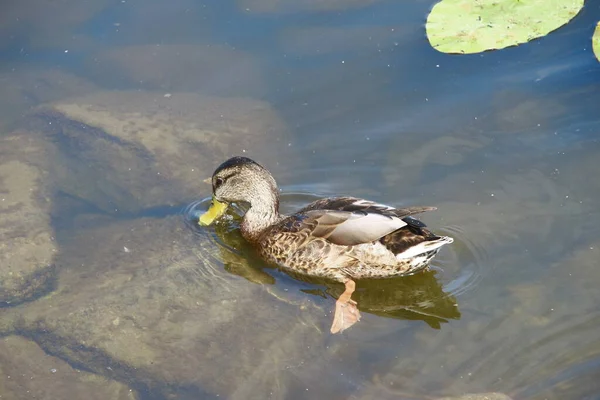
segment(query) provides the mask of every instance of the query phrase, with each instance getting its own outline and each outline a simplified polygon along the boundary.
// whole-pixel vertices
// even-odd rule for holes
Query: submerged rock
[[[149,207],[180,204],[210,193],[210,187],[202,182],[220,162],[233,154],[249,153],[258,156],[267,163],[274,158],[280,137],[285,137],[286,131],[282,122],[267,103],[248,99],[207,97],[193,94],[174,93],[167,97],[160,93],[128,92],[101,92],[56,103],[38,110],[25,124],[28,129],[45,133],[58,144],[65,155],[53,172],[62,191],[85,201],[107,212],[135,213]]]
[[[42,349],[34,342],[18,336],[8,336],[0,340],[0,387],[2,391],[0,397],[7,400],[28,398],[41,399],[78,399],[103,400],[107,399],[122,400],[132,400],[136,398],[135,393],[123,384],[109,380],[101,376],[75,369],[63,360],[44,353]]]
[[[179,205],[210,193],[210,186],[202,183],[221,161],[234,154],[255,153],[265,164],[279,156],[277,140],[286,134],[283,124],[267,104],[249,99],[227,99],[175,93],[169,96],[132,92],[105,92],[40,107],[22,123],[18,132],[3,139],[0,148],[0,212],[4,215],[0,227],[0,303],[13,306],[1,311],[0,335],[18,333],[34,340],[44,351],[106,378],[126,383],[140,393],[156,392],[179,398],[207,398],[225,393],[232,399],[271,392],[283,398],[292,386],[285,383],[324,364],[321,309],[276,300],[266,288],[224,271],[234,271],[255,280],[242,257],[218,246],[214,240],[195,235],[179,217],[139,219],[140,215],[155,215],[152,206]],[[91,217],[75,231],[67,229],[61,233],[61,253],[57,260],[51,218],[72,214],[75,221],[86,218],[69,207],[73,203],[82,204]],[[127,212],[128,222],[112,222],[110,212]],[[308,358],[323,358],[299,368]],[[36,297],[37,301],[16,305]]]
[[[3,319],[11,324],[0,328],[6,331],[15,330],[36,340],[43,349],[73,364],[115,380],[131,382],[133,388],[173,395],[181,391],[203,397],[218,395],[228,398],[256,398],[272,392],[274,398],[285,398],[296,381],[316,380],[338,352],[336,343],[324,345],[329,318],[306,297],[305,307],[275,299],[264,287],[223,271],[223,265],[244,264],[245,258],[218,245],[211,238],[194,235],[177,216],[164,219],[140,219],[77,232],[72,240],[66,240],[56,292],[37,301],[6,310]]]
[[[47,179],[47,163],[46,144],[38,138],[19,131],[16,135],[0,138],[0,306],[13,305],[30,299],[50,289],[53,281],[54,271],[53,262],[56,250],[53,230],[50,223],[50,211],[52,204]]]

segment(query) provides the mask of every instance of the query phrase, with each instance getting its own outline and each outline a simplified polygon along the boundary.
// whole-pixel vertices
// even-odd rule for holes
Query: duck
[[[397,208],[361,198],[344,196],[323,198],[312,202],[291,215],[284,215],[279,212],[280,191],[272,174],[260,164],[248,157],[236,156],[227,160],[217,167],[209,181],[212,186],[212,198],[209,209],[199,217],[198,224],[207,227],[219,220],[231,204],[244,204],[248,207],[240,223],[241,236],[256,250],[262,259],[292,273],[331,280],[344,284],[344,291],[336,301],[333,321],[329,332],[334,334],[344,331],[359,321],[361,317],[356,303],[351,297],[356,288],[356,280],[393,277],[414,274],[427,268],[432,259],[444,245],[453,243],[453,238],[434,234],[419,220],[412,215],[435,210],[435,207],[422,206]]]

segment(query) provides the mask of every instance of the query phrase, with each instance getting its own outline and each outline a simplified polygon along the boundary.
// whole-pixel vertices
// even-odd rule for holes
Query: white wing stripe
[[[380,208],[387,210],[394,210],[395,208],[384,204],[378,203],[376,203],[372,201],[361,199],[360,199],[352,203],[355,205],[360,206],[370,206]]]

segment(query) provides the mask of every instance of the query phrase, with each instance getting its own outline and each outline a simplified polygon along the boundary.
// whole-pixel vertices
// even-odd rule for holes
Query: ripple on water
[[[432,230],[438,234],[443,234],[454,238],[454,243],[445,247],[433,261],[433,267],[441,269],[444,282],[444,291],[455,296],[459,296],[475,288],[482,279],[486,271],[486,267],[488,260],[488,254],[484,246],[477,242],[475,237],[471,236],[460,227],[455,225],[438,228],[432,227]]]
[[[411,276],[372,281],[359,281],[355,295],[361,310],[385,317],[399,319],[422,320],[434,328],[439,328],[440,324],[452,319],[460,318],[455,297],[473,289],[481,279],[487,255],[484,249],[468,237],[460,227],[453,226],[442,228],[431,227],[435,232],[452,236],[455,240],[454,244],[447,246],[434,260],[431,266],[431,271]],[[242,207],[235,206],[225,216],[223,222],[216,224],[213,229],[204,229],[197,224],[199,216],[209,208],[211,198],[203,198],[188,205],[182,212],[185,223],[200,240],[213,243],[222,250],[221,255],[227,254],[241,258],[252,257],[249,247],[239,233],[239,217],[244,211]],[[303,292],[323,297],[337,298],[344,288],[338,284],[319,280],[307,279],[312,285],[288,279],[273,270],[268,274],[264,270],[266,265],[254,258],[254,268],[253,272],[228,271],[244,276],[253,282],[273,284],[276,278],[279,285],[287,286],[291,285]],[[281,212],[291,213],[309,203],[323,197],[313,193],[296,191],[281,193]],[[199,254],[199,258],[212,270],[206,273],[207,277],[216,275],[215,268],[224,264],[223,260],[218,260],[218,253]],[[272,279],[263,277],[259,279],[250,278],[247,274],[268,276]]]
[[[235,254],[241,254],[239,250],[220,239],[214,230],[204,229],[197,223],[201,215],[210,207],[211,197],[208,197],[203,199],[195,201],[190,204],[182,210],[183,219],[185,223],[200,240],[206,240],[217,243]],[[229,212],[222,218],[226,221],[234,221],[234,216]],[[233,230],[237,228],[237,224],[218,224],[221,226],[230,226],[229,231]],[[238,207],[234,206],[236,211],[240,210]]]
[[[205,274],[208,278],[216,276],[226,281],[223,277],[223,268],[231,278],[232,275],[240,276],[254,283],[272,285],[275,281],[274,277],[263,271],[265,265],[259,262],[248,243],[244,240],[239,231],[240,216],[244,212],[243,208],[236,205],[230,207],[223,217],[209,229],[202,227],[198,224],[198,219],[210,206],[211,198],[204,198],[190,204],[181,211],[184,222],[197,238],[199,242],[218,250],[209,252],[201,251],[197,252],[198,259],[205,265],[207,270]]]
[[[205,198],[194,202],[183,209],[181,213],[185,224],[198,239],[199,245],[197,249],[193,249],[195,255],[198,259],[203,268],[194,269],[197,271],[197,278],[217,280],[221,282],[224,289],[228,289],[228,283],[220,269],[228,263],[235,263],[235,259],[240,257],[240,252],[235,247],[220,239],[214,230],[202,229],[198,224],[199,217],[203,212],[207,210],[211,202],[211,198]],[[209,251],[205,250],[209,247]],[[232,218],[228,215],[227,218]]]

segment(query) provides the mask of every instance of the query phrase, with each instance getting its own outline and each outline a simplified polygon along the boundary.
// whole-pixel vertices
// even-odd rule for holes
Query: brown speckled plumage
[[[279,196],[275,181],[268,171],[250,159],[242,157],[234,157],[221,165],[213,174],[212,181],[214,198],[223,203],[244,202],[251,204],[241,224],[242,235],[259,250],[262,257],[281,266],[303,274],[328,278],[343,282],[353,279],[368,278],[381,278],[413,273],[425,268],[443,245],[452,242],[451,238],[432,234],[422,222],[412,217],[412,215],[436,209],[432,207],[412,207],[399,209],[352,197],[341,197],[322,199],[312,203],[290,216],[279,215]]]

